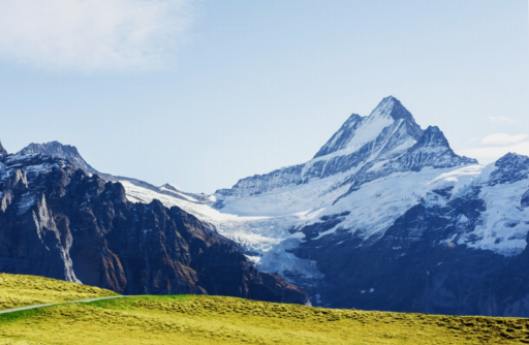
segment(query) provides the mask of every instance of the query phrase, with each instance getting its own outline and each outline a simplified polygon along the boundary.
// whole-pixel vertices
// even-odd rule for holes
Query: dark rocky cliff
[[[147,204],[135,204],[127,201],[123,187],[119,183],[107,182],[95,175],[90,176],[63,160],[35,154],[0,156],[0,271],[14,273],[36,274],[98,286],[129,294],[202,293],[245,297],[253,299],[302,303],[306,301],[305,293],[277,276],[258,272],[242,253],[237,244],[221,236],[210,226],[176,207],[169,209],[157,201]]]

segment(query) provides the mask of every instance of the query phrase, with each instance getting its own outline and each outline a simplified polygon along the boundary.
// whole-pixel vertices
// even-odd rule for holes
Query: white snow
[[[529,208],[523,209],[521,205],[522,196],[529,188],[529,180],[524,180],[513,183],[500,184],[493,186],[488,185],[491,172],[495,170],[494,163],[486,166],[480,165],[471,165],[442,174],[431,182],[431,188],[437,188],[449,186],[453,186],[452,199],[470,192],[470,188],[476,187],[480,188],[479,198],[485,202],[486,210],[482,213],[480,222],[473,231],[462,234],[455,234],[452,238],[447,239],[446,243],[455,243],[473,248],[493,251],[506,256],[515,255],[523,251],[527,245],[526,238],[529,231]],[[459,217],[458,223],[464,225],[469,221],[467,217]]]
[[[482,223],[476,227],[474,231],[463,236],[458,239],[458,243],[467,245],[469,247],[490,250],[505,255],[515,255],[521,253],[527,245],[526,238],[529,231],[529,208],[522,209],[521,204],[522,195],[529,189],[529,180],[523,180],[515,183],[490,186],[483,184],[480,196],[485,202],[487,210],[483,214]]]
[[[476,164],[455,169],[441,174],[428,183],[429,189],[438,189],[451,186],[453,189],[452,193],[455,195],[462,191],[464,191],[479,178],[481,178],[484,172],[489,170],[486,166]]]
[[[416,204],[431,191],[429,185],[431,180],[448,170],[428,168],[418,172],[395,173],[362,185],[358,190],[351,193],[326,210],[325,214],[338,214],[344,212],[350,212],[343,222],[331,229],[319,235],[321,237],[329,235],[340,229],[346,229],[358,236],[365,239],[375,236],[380,236],[393,224],[395,220]]]
[[[396,121],[388,115],[375,116],[364,117],[361,121],[361,123],[356,130],[354,134],[349,140],[345,147],[337,151],[331,153],[327,155],[321,156],[312,161],[315,162],[322,160],[327,160],[338,156],[347,155],[356,152],[365,145],[371,142],[377,138],[385,128],[390,126]]]
[[[222,212],[204,203],[194,202],[151,190],[123,179],[120,183],[124,186],[128,200],[132,202],[149,203],[156,199],[168,207],[176,206],[195,216],[203,221],[214,225],[221,234],[247,247],[252,250],[262,253],[268,250],[290,235],[288,231],[289,227],[295,224],[296,215],[281,217],[251,216],[243,216],[227,212]]]
[[[338,187],[339,185],[347,175],[343,174],[339,174],[328,178],[312,180],[310,183],[295,185],[289,185],[259,194],[255,195],[231,198],[226,198],[223,212],[249,216],[264,216],[271,217],[284,216],[302,213],[306,213],[325,206],[333,202],[336,198],[347,190],[347,187]]]

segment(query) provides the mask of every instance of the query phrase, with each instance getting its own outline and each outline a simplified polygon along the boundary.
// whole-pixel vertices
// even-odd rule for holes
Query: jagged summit
[[[76,147],[69,145],[65,145],[57,141],[50,141],[52,142],[40,143],[31,143],[18,152],[20,154],[41,154],[53,156],[60,155],[80,155]]]
[[[19,155],[39,154],[52,157],[64,159],[68,161],[78,169],[80,169],[90,174],[97,173],[97,171],[85,161],[75,146],[65,145],[57,141],[50,141],[52,142],[40,143],[32,143],[27,146],[18,152]]]
[[[369,116],[371,117],[384,116],[388,116],[396,120],[402,119],[415,122],[413,116],[402,104],[398,99],[393,96],[388,96],[383,99],[371,113]]]
[[[463,156],[457,155],[452,149],[446,137],[439,127],[435,126],[429,126],[423,133],[415,145],[408,150],[404,155],[398,158],[397,162],[406,170],[418,171],[425,167],[444,168],[454,168],[460,166],[478,164],[477,160]]]
[[[315,158],[326,155],[344,148],[352,139],[356,132],[356,130],[363,122],[364,118],[358,114],[352,114],[344,123],[339,129],[319,150],[314,157]]]
[[[310,185],[326,178],[330,186],[320,192],[324,194],[347,185],[351,186],[348,192],[355,191],[363,184],[398,173],[418,172],[426,168],[441,169],[453,168],[476,164],[475,160],[458,155],[451,149],[447,139],[438,127],[429,127],[424,130],[418,125],[410,112],[394,97],[390,96],[383,99],[368,116],[351,115],[331,138],[327,141],[309,162],[276,170],[267,174],[253,176],[239,180],[233,188],[218,191],[216,205],[223,208],[225,197],[258,195],[275,190],[281,191],[288,186]]]
[[[451,148],[448,141],[444,134],[439,127],[435,126],[430,126],[424,131],[422,136],[418,142],[418,145],[429,147],[433,147],[435,146],[440,147],[444,147]]]
[[[316,154],[314,158],[320,157],[335,153],[342,150],[352,152],[360,149],[365,145],[374,140],[387,128],[394,126],[394,130],[388,131],[393,133],[399,131],[400,135],[409,136],[415,140],[422,136],[422,131],[410,112],[405,108],[399,100],[392,96],[383,99],[368,116],[361,116],[357,114],[351,115],[339,129],[321,148]]]

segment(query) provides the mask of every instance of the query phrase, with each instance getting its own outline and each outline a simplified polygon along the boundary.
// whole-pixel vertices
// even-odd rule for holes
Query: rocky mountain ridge
[[[304,303],[307,299],[301,290],[276,276],[259,272],[243,254],[238,245],[218,234],[214,228],[177,207],[167,208],[158,201],[153,201],[148,204],[132,203],[127,200],[125,190],[120,183],[104,180],[96,174],[90,175],[68,160],[73,157],[59,158],[24,150],[16,155],[0,155],[0,271],[5,272],[41,275],[98,286],[129,294],[202,293],[237,296],[265,300]]]

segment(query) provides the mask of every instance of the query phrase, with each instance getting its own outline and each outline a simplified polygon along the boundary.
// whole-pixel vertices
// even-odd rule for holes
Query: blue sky
[[[309,159],[352,112],[366,114],[386,95],[396,95],[414,114],[421,126],[440,125],[457,152],[469,154],[486,162],[509,150],[529,154],[529,41],[528,2],[524,0],[347,0],[192,1],[178,0],[4,0],[0,8],[0,83],[2,128],[0,138],[7,149],[14,152],[30,142],[56,140],[76,145],[87,160],[100,170],[144,179],[157,184],[169,182],[185,190],[209,192],[233,184],[236,179]]]

